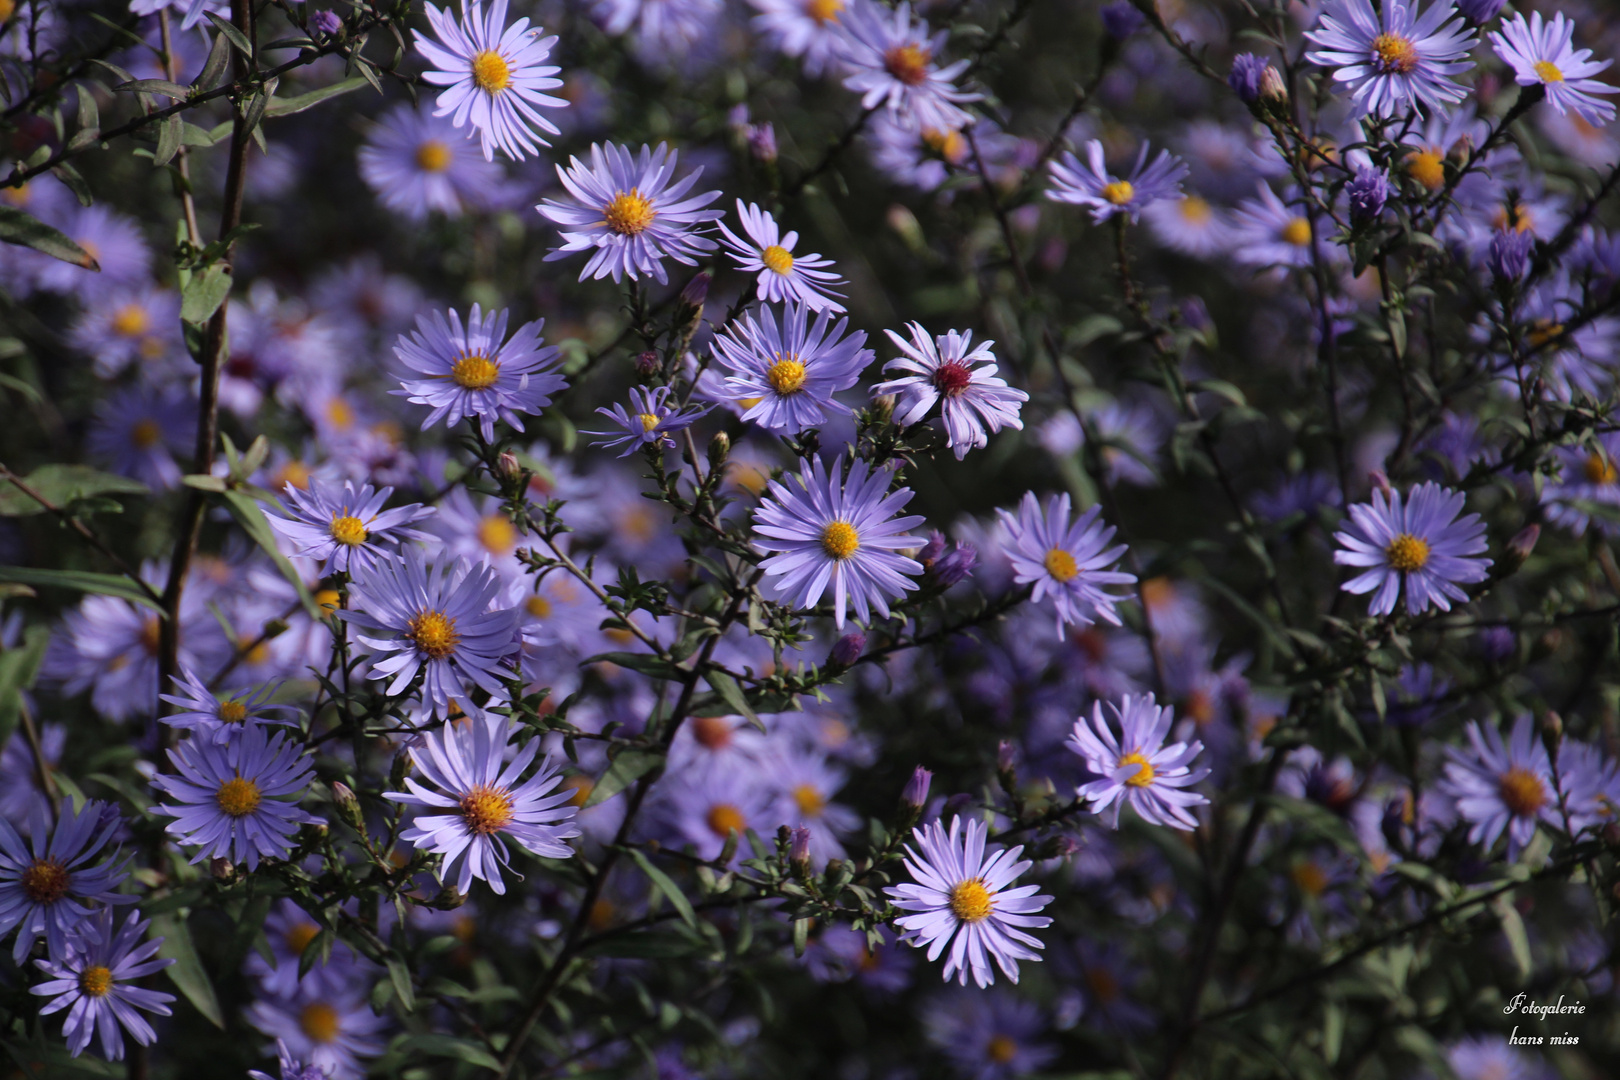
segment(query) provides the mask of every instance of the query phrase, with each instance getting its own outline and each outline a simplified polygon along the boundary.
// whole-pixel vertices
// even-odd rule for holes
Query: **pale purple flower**
[[[179,486],[183,472],[174,455],[191,455],[196,406],[186,393],[176,390],[159,390],[136,384],[110,393],[99,405],[85,444],[91,456],[121,475],[128,476],[160,491]]]
[[[426,102],[415,108],[401,103],[380,118],[358,153],[359,173],[385,207],[416,223],[425,220],[434,210],[454,219],[471,210],[485,209],[498,200],[504,177],[500,167],[485,159],[452,122],[432,112]]]
[[[284,1063],[308,1062],[301,1074],[293,1074],[294,1080],[310,1080],[314,1077],[328,1077],[332,1080],[362,1080],[367,1071],[361,1059],[380,1055],[385,1047],[378,1035],[390,1024],[388,1017],[375,1014],[368,1003],[370,984],[364,969],[353,966],[342,980],[303,978],[289,997],[270,996],[257,999],[247,1010],[247,1018],[255,1028],[276,1040]]]
[[[161,695],[161,700],[175,706],[176,711],[161,718],[164,724],[174,728],[194,730],[196,737],[224,743],[238,736],[249,727],[265,724],[298,726],[298,710],[292,706],[267,703],[279,686],[269,683],[254,690],[221,697],[215,695],[188,667],[182,666],[180,675],[172,677],[177,693]]]
[[[853,604],[858,620],[869,621],[872,608],[885,618],[889,616],[888,602],[918,588],[910,578],[922,572],[920,564],[899,552],[921,546],[921,540],[905,532],[926,520],[920,516],[895,517],[914,495],[908,487],[888,494],[890,475],[887,470],[871,471],[867,461],[855,460],[844,480],[842,455],[828,468],[819,460],[801,461],[801,470],[786,481],[769,481],[769,497],[754,514],[754,545],[774,554],[759,564],[766,576],[762,586],[767,595],[800,610],[814,608],[831,585],[836,627],[843,630],[847,606]]]
[[[1459,816],[1470,824],[1469,840],[1488,852],[1505,830],[1509,836],[1508,858],[1513,860],[1533,836],[1539,820],[1559,828],[1558,800],[1547,751],[1535,732],[1532,718],[1528,714],[1518,718],[1506,742],[1494,725],[1467,724],[1472,753],[1448,746],[1445,773],[1439,789],[1454,801]]]
[[[249,1080],[329,1080],[331,1074],[327,1069],[312,1063],[306,1065],[295,1056],[284,1039],[278,1039],[276,1044],[280,1077],[276,1078],[260,1070],[249,1070]]]
[[[724,0],[594,0],[591,13],[606,34],[619,35],[635,29],[633,37],[636,55],[646,64],[663,68],[689,57],[696,47],[713,38],[715,26],[726,17]]]
[[[292,851],[294,834],[301,825],[315,820],[297,808],[297,800],[308,788],[314,772],[300,745],[282,732],[273,733],[263,725],[246,726],[240,737],[221,744],[205,738],[188,738],[168,754],[178,773],[156,775],[151,782],[154,788],[178,805],[159,804],[151,812],[175,818],[166,829],[179,844],[198,847],[191,863],[223,856],[254,871],[262,858],[283,858]]]
[[[475,302],[464,328],[456,310],[419,315],[416,333],[400,336],[394,350],[397,357],[418,376],[401,376],[401,390],[391,392],[433,410],[423,422],[423,430],[443,419],[448,426],[476,418],[486,441],[494,441],[494,420],[500,418],[519,431],[525,430],[519,414],[537,415],[568,383],[556,369],[562,356],[557,348],[543,345],[544,318],[522,325],[506,340],[508,310],[485,313]]]
[[[803,73],[813,78],[819,76],[835,58],[839,47],[841,30],[840,18],[846,7],[845,0],[748,0],[758,13],[753,20],[753,25],[773,46],[786,56],[800,57]]]
[[[117,893],[118,886],[128,877],[127,863],[111,859],[95,864],[95,860],[122,825],[116,807],[90,799],[76,812],[70,799],[63,798],[54,828],[44,803],[36,804],[30,814],[30,833],[26,843],[8,823],[0,819],[0,939],[16,930],[13,961],[20,966],[39,937],[44,936],[51,956],[63,956],[69,932],[93,915],[91,905],[135,903],[136,897]]]
[[[180,297],[172,292],[145,285],[128,290],[110,293],[98,297],[86,306],[72,330],[71,341],[74,347],[94,357],[96,374],[109,379],[133,364],[148,372],[181,353],[182,347],[179,329]]]
[[[600,437],[599,444],[608,447],[624,447],[620,458],[647,447],[674,448],[673,433],[684,429],[707,413],[711,407],[680,405],[679,401],[671,402],[672,387],[663,386],[650,389],[631,387],[629,410],[620,404],[599,408],[595,411],[619,425],[621,430],[586,432]]]
[[[1334,69],[1333,81],[1347,85],[1355,113],[1388,119],[1415,109],[1443,110],[1466,96],[1467,90],[1450,78],[1474,66],[1468,55],[1476,43],[1474,33],[1458,15],[1452,0],[1437,0],[1420,17],[1415,0],[1384,0],[1381,19],[1369,0],[1332,0],[1324,10],[1318,27],[1304,36],[1318,48],[1304,54],[1307,62]]]
[[[1004,547],[1018,585],[1034,585],[1032,600],[1037,603],[1050,594],[1056,609],[1056,633],[1061,639],[1065,625],[1088,626],[1099,618],[1114,625],[1121,624],[1115,608],[1120,598],[1103,590],[1101,586],[1133,583],[1138,579],[1132,574],[1108,569],[1127,551],[1124,544],[1108,547],[1116,528],[1098,523],[1100,508],[1096,505],[1072,522],[1070,496],[1065,493],[1049,498],[1043,512],[1033,492],[1026,492],[1016,517],[1003,508],[996,511],[1008,536]]]
[[[909,342],[890,329],[885,333],[903,354],[887,363],[882,370],[906,373],[873,387],[873,395],[899,394],[894,421],[904,427],[920,422],[939,404],[948,444],[959,461],[971,450],[986,447],[989,433],[1006,428],[1022,429],[1018,411],[1029,395],[1008,385],[997,373],[995,358],[989,349],[995,342],[987,340],[972,348],[972,331],[952,331],[933,337],[916,321],[907,325],[911,338]]]
[[[1013,1080],[1039,1074],[1060,1054],[1057,1046],[1043,1037],[1049,1025],[1039,1006],[1009,990],[994,990],[987,993],[958,989],[927,1002],[922,1011],[923,1026],[929,1042],[938,1047],[955,1068],[957,1074],[970,1080]]]
[[[795,255],[793,251],[799,237],[796,230],[783,235],[774,217],[754,204],[745,204],[738,198],[737,211],[747,239],[732,233],[722,221],[719,227],[726,247],[743,272],[757,274],[756,295],[762,302],[787,304],[799,302],[816,311],[842,312],[845,307],[834,298],[843,294],[831,293],[828,286],[844,283],[836,274],[825,269],[834,265],[832,260],[816,255]]]
[[[1381,170],[1368,166],[1359,169],[1344,189],[1352,222],[1370,222],[1375,220],[1383,213],[1391,189],[1386,176]]]
[[[31,994],[53,998],[39,1009],[44,1016],[72,1007],[63,1028],[71,1055],[78,1057],[96,1035],[104,1058],[123,1060],[125,1030],[142,1046],[153,1044],[157,1035],[139,1011],[168,1017],[173,995],[132,985],[136,981],[176,962],[172,959],[152,959],[165,940],[161,937],[141,942],[150,924],[132,915],[114,932],[111,908],[102,908],[68,935],[63,952],[34,962],[50,979],[29,988]]]
[[[1574,112],[1593,127],[1603,128],[1615,117],[1615,105],[1593,95],[1620,93],[1620,88],[1591,77],[1608,68],[1613,60],[1592,62],[1590,49],[1575,49],[1573,43],[1574,23],[1559,12],[1547,23],[1536,10],[1527,23],[1524,13],[1518,13],[1488,37],[1498,56],[1512,67],[1519,86],[1544,86],[1547,103],[1561,115]]]
[[[513,736],[510,718],[473,718],[427,731],[413,755],[414,766],[433,787],[426,787],[408,775],[404,782],[410,793],[386,792],[384,798],[420,808],[412,824],[400,837],[419,848],[444,856],[442,877],[466,895],[474,879],[485,880],[496,893],[505,894],[502,870],[509,868],[506,837],[538,856],[563,860],[574,853],[564,841],[581,833],[571,820],[576,812],[572,787],[553,793],[562,779],[559,767],[548,755],[529,779],[521,778],[540,750],[541,740],[533,737],[506,763],[502,762]]]
[[[1369,610],[1372,615],[1386,615],[1394,611],[1397,595],[1404,586],[1407,614],[1416,615],[1432,606],[1449,612],[1452,600],[1466,601],[1468,594],[1457,585],[1485,580],[1492,560],[1478,557],[1486,548],[1484,525],[1476,513],[1457,518],[1465,503],[1465,496],[1429,481],[1412,489],[1404,501],[1398,492],[1373,491],[1371,504],[1356,504],[1349,507],[1350,522],[1334,536],[1343,550],[1335,551],[1335,563],[1365,569],[1341,587],[1355,595],[1376,591]]]
[[[1207,797],[1187,789],[1209,775],[1209,768],[1192,769],[1191,764],[1204,748],[1200,741],[1164,743],[1174,721],[1174,709],[1157,705],[1152,693],[1140,698],[1125,693],[1118,705],[1109,704],[1120,730],[1118,737],[1104,715],[1101,701],[1094,703],[1091,719],[1077,718],[1066,745],[1083,759],[1087,769],[1099,778],[1078,786],[1077,795],[1087,800],[1089,811],[1101,816],[1111,828],[1118,828],[1120,810],[1128,804],[1145,822],[1188,831],[1198,826],[1189,808],[1208,803]]]
[[[558,38],[541,36],[542,29],[530,30],[527,17],[506,26],[507,0],[494,0],[486,14],[481,0],[465,0],[462,24],[429,2],[424,9],[436,40],[417,37],[417,47],[430,67],[421,78],[431,85],[445,87],[436,98],[436,116],[451,116],[455,129],[470,123],[480,139],[484,157],[491,161],[496,147],[515,161],[537,153],[539,146],[550,145],[535,130],[557,135],[559,129],[538,110],[564,108],[569,102],[543,92],[563,85],[555,76],[561,69],[545,63]]]
[[[1087,143],[1087,162],[1083,164],[1067,150],[1050,164],[1053,186],[1047,190],[1048,199],[1088,207],[1097,224],[1124,213],[1133,222],[1137,221],[1143,208],[1157,201],[1181,198],[1180,184],[1188,171],[1187,164],[1163,149],[1150,165],[1147,161],[1150,145],[1143,142],[1133,167],[1127,177],[1119,178],[1108,173],[1101,141],[1093,139]]]
[[[901,939],[919,948],[926,947],[929,961],[936,960],[950,946],[942,977],[948,982],[954,973],[963,985],[970,974],[981,989],[994,981],[991,959],[1013,983],[1019,981],[1019,959],[1038,960],[1043,943],[1020,928],[1045,928],[1053,920],[1036,914],[1052,901],[1051,895],[1037,895],[1039,885],[1008,887],[1034,864],[1030,860],[1019,861],[1023,846],[999,850],[986,857],[986,825],[975,818],[962,830],[962,817],[953,817],[948,834],[937,820],[912,831],[921,853],[907,844],[905,866],[914,881],[885,889],[897,909],[911,913],[895,921],[907,934]]]
[[[1253,106],[1260,100],[1262,82],[1265,72],[1271,67],[1268,60],[1246,52],[1234,55],[1227,81],[1229,85],[1245,104]]]
[[[435,514],[434,508],[415,503],[387,510],[382,509],[394,489],[387,486],[378,491],[369,484],[344,481],[342,486],[311,477],[304,491],[289,483],[283,491],[291,510],[285,517],[273,513],[265,515],[274,532],[290,547],[289,556],[319,561],[323,573],[354,572],[372,567],[378,558],[404,540],[427,540],[429,535],[404,526]]]
[[[696,265],[697,257],[716,249],[717,243],[698,234],[696,229],[723,216],[722,211],[702,209],[721,196],[717,189],[686,197],[704,170],[699,168],[673,182],[677,153],[661,143],[656,150],[644,145],[637,159],[625,146],[592,144],[590,165],[573,156],[567,169],[557,166],[558,175],[572,202],[545,201],[535,209],[558,226],[565,244],[545,257],[551,262],[584,250],[592,252],[579,279],[610,277],[617,283],[626,275],[633,281],[645,275],[663,284],[667,279],[663,261],[666,257],[686,265]]]
[[[871,0],[854,0],[839,19],[846,33],[839,47],[848,70],[845,86],[862,97],[862,108],[870,109],[885,105],[892,116],[918,129],[956,130],[972,122],[972,117],[958,105],[981,99],[981,94],[959,90],[953,83],[970,65],[965,59],[940,68],[935,61],[949,37],[946,30],[930,35],[926,20],[913,23],[909,0],[891,10]]]
[[[823,310],[812,323],[808,306],[791,303],[782,313],[780,325],[772,308],[763,308],[755,315],[745,316],[714,340],[714,356],[729,374],[723,383],[726,395],[746,408],[741,418],[787,436],[824,423],[828,413],[847,413],[851,410],[832,396],[853,386],[876,355],[865,347],[866,335],[861,330],[845,335],[848,320]]]

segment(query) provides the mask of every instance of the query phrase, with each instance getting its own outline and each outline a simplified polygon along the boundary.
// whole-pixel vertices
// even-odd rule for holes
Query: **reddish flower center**
[[[25,896],[31,901],[41,904],[53,904],[66,895],[71,881],[71,875],[60,862],[53,859],[37,860],[21,875],[21,886]]]
[[[934,372],[932,377],[935,388],[945,397],[954,398],[964,393],[971,383],[972,369],[959,359],[942,363]]]
[[[931,51],[921,45],[907,44],[890,48],[884,55],[885,70],[896,79],[909,86],[916,86],[926,79],[928,66],[931,60]]]

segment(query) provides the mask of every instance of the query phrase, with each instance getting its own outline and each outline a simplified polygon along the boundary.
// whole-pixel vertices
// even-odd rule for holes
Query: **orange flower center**
[[[1382,73],[1389,74],[1409,74],[1419,65],[1420,58],[1413,42],[1402,35],[1385,33],[1375,38],[1372,45],[1376,57],[1375,64]]]
[[[924,47],[913,43],[890,48],[884,55],[885,70],[896,79],[909,86],[918,85],[926,79],[928,66],[931,60],[931,51]]]
[[[1067,583],[1078,575],[1079,569],[1075,559],[1069,552],[1059,548],[1053,548],[1047,552],[1043,560],[1043,564],[1048,573],[1056,580],[1061,583]]]
[[[506,60],[493,50],[485,50],[476,54],[472,59],[471,68],[474,81],[479,88],[492,95],[499,93],[509,86],[511,79],[511,70]]]
[[[445,171],[450,165],[452,158],[452,151],[444,141],[429,139],[421,143],[415,152],[415,160],[419,168],[425,172],[436,173]]]
[[[713,806],[706,816],[706,824],[718,837],[725,838],[734,831],[740,835],[746,828],[746,821],[740,810],[734,805],[722,803]]]
[[[114,981],[111,970],[104,966],[96,965],[84,969],[80,974],[79,983],[82,993],[88,996],[97,998],[104,997],[110,992]]]
[[[960,921],[968,923],[982,922],[990,916],[993,906],[992,896],[981,879],[974,878],[957,883],[949,892],[949,905],[952,912]]]
[[[37,860],[21,875],[21,885],[23,893],[30,901],[40,904],[53,904],[66,895],[71,882],[71,875],[61,863],[53,858]]]
[[[1418,570],[1425,566],[1430,556],[1430,545],[1425,541],[1408,533],[1403,533],[1391,540],[1386,549],[1386,555],[1390,567],[1396,571],[1409,572]]]
[[[216,792],[216,802],[222,812],[233,818],[241,818],[253,813],[261,804],[262,796],[258,785],[252,780],[238,776],[224,782]]]
[[[859,534],[853,526],[844,521],[833,521],[824,528],[821,538],[822,547],[828,556],[837,560],[845,560],[852,556],[859,546]]]
[[[326,1002],[316,1001],[304,1006],[299,1015],[299,1026],[302,1033],[313,1042],[319,1044],[328,1044],[337,1040],[340,1030],[340,1018],[336,1009]]]
[[[761,260],[768,269],[778,274],[787,274],[792,268],[794,261],[792,254],[779,245],[772,245],[765,248],[761,255]]]
[[[460,811],[469,828],[479,835],[487,836],[500,830],[511,822],[513,815],[513,803],[506,790],[493,788],[487,785],[477,785],[460,800]]]
[[[422,653],[435,660],[442,660],[451,655],[459,641],[459,634],[455,628],[455,620],[438,611],[422,611],[407,623],[407,635]]]
[[[1512,767],[1498,778],[1499,793],[1504,805],[1518,817],[1530,817],[1540,810],[1547,801],[1546,789],[1539,777],[1522,767]]]
[[[646,230],[656,218],[656,212],[651,202],[640,195],[638,189],[632,189],[629,193],[619,192],[602,211],[605,224],[615,233],[625,236],[635,236]]]

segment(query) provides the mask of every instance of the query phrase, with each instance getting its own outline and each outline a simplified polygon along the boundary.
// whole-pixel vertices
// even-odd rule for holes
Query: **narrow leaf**
[[[157,94],[169,97],[177,101],[184,101],[189,97],[190,91],[188,87],[162,79],[135,79],[116,86],[115,90],[122,92]]]
[[[415,1003],[411,975],[403,960],[397,956],[390,954],[385,961],[395,993],[406,1013],[414,1011]]]
[[[628,852],[637,865],[668,900],[687,924],[696,929],[696,919],[695,912],[690,903],[678,886],[666,873],[652,863],[639,848],[627,848]]]
[[[139,482],[127,477],[101,472],[88,466],[65,464],[48,464],[40,467],[22,480],[29,488],[58,508],[64,508],[81,499],[111,494],[146,494],[149,489]],[[0,479],[0,517],[24,517],[45,512],[45,507],[32,496],[24,493],[17,485],[8,480]]]
[[[251,57],[253,53],[252,44],[242,31],[229,21],[212,12],[204,11],[205,16],[230,42],[244,56]]]
[[[155,166],[163,166],[173,159],[181,145],[182,122],[178,114],[166,117],[159,125],[158,139],[153,158]]]
[[[131,601],[161,613],[162,609],[137,585],[126,577],[115,575],[78,571],[38,569],[12,566],[0,566],[0,582],[12,582],[35,586],[67,589],[113,596]]]
[[[163,969],[171,981],[205,1018],[222,1030],[225,1026],[223,1014],[210,979],[198,954],[185,921],[177,915],[163,915],[152,918],[152,929],[164,939],[158,955],[176,962]]]
[[[100,271],[99,263],[74,241],[56,229],[13,207],[0,205],[0,241],[29,247],[55,258],[86,269]]]
[[[201,90],[211,89],[223,73],[229,58],[231,45],[223,33],[215,36],[208,56],[202,69],[191,85],[195,88]]]
[[[232,284],[232,276],[222,267],[215,265],[193,275],[182,291],[182,320],[199,326],[207,323],[229,294]]]
[[[261,507],[243,490],[229,490],[220,497],[232,515],[248,534],[270,557],[285,578],[293,585],[306,612],[316,620],[323,619],[326,613],[318,608],[301,575],[281,552],[277,546],[275,536]]]
[[[656,753],[634,750],[627,750],[616,757],[594,786],[585,804],[586,807],[594,806],[619,793],[642,776],[662,764],[662,757]]]
[[[325,101],[368,85],[368,80],[358,77],[351,77],[331,85],[293,97],[271,100],[265,111],[265,116],[274,117],[292,115],[306,110]]]
[[[704,676],[711,686],[732,709],[744,717],[763,734],[766,726],[748,702],[746,696],[739,685],[731,675],[716,669],[709,669]]]

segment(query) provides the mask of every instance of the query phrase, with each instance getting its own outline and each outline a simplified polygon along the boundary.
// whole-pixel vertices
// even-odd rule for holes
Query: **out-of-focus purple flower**
[[[936,530],[930,534],[930,539],[918,555],[918,560],[925,568],[925,580],[941,588],[948,589],[969,577],[978,561],[978,552],[974,546],[964,541],[950,542],[944,534]]]
[[[1128,0],[1115,0],[1103,6],[1100,13],[1104,28],[1109,36],[1117,40],[1123,40],[1135,33],[1146,25],[1146,17]]]
[[[1357,170],[1353,179],[1346,185],[1345,192],[1352,220],[1361,223],[1373,222],[1383,213],[1390,191],[1388,180],[1383,172],[1370,166],[1365,166]]]
[[[1529,230],[1510,230],[1497,230],[1491,241],[1487,256],[1487,265],[1494,279],[1502,283],[1516,283],[1523,277],[1528,268],[1530,255],[1535,243],[1535,235]]]
[[[1457,0],[1457,9],[1465,18],[1478,25],[1482,25],[1494,19],[1499,13],[1505,4],[1507,0]]]
[[[776,161],[778,157],[778,146],[773,124],[768,122],[748,126],[747,141],[751,153],[756,160],[768,164]]]
[[[1269,61],[1250,53],[1241,53],[1234,56],[1228,78],[1228,84],[1244,103],[1251,106],[1256,105],[1260,100],[1262,76],[1270,67]]]
[[[1010,1080],[1039,1072],[1059,1054],[1056,1046],[1043,1038],[1048,1024],[1038,1005],[1003,990],[984,993],[956,991],[925,1004],[922,1021],[929,1041],[940,1049],[961,1076],[977,1080]]]
[[[343,25],[342,19],[333,10],[319,10],[312,16],[311,23],[318,32],[328,35],[335,35],[342,29]]]
[[[935,60],[948,39],[948,30],[932,34],[926,21],[913,22],[909,1],[892,10],[872,0],[855,0],[839,19],[845,33],[839,45],[847,72],[844,86],[861,95],[863,109],[886,105],[890,115],[922,129],[956,130],[973,120],[959,105],[980,99],[981,94],[959,90],[953,82],[970,64],[963,59],[940,69]]]

